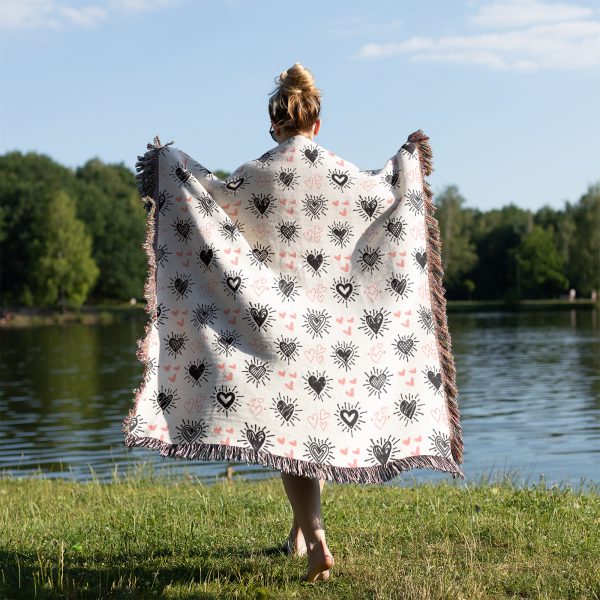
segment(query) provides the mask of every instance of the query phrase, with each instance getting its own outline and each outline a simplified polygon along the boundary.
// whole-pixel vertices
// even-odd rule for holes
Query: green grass
[[[254,481],[235,480],[206,484],[194,477],[164,478],[151,473],[82,483],[48,479],[0,478],[0,598],[212,598],[264,599],[268,598],[403,599],[500,599],[505,598],[600,599],[600,491],[597,485],[576,490],[568,486],[547,487],[544,482],[519,488],[509,479],[462,484],[451,479],[406,487],[394,486],[325,484],[322,500],[327,539],[336,561],[329,581],[310,585],[299,581],[305,570],[305,559],[286,557],[276,549],[288,534],[292,513],[279,477]]]

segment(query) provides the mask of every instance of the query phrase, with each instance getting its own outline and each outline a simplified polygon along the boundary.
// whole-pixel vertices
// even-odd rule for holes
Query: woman
[[[334,559],[327,546],[321,513],[320,498],[324,483],[324,479],[308,478],[281,472],[282,480],[294,514],[293,524],[284,548],[290,554],[301,556],[308,555],[308,571],[304,577],[304,581],[326,580],[329,576],[329,569],[334,565]],[[295,135],[302,135],[310,139],[317,135],[320,129],[320,91],[315,87],[313,75],[298,62],[286,71],[280,74],[277,87],[272,93],[268,107],[272,125],[271,134],[274,140],[280,143]]]
[[[323,482],[383,484],[409,468],[433,468],[464,478],[460,465],[463,453],[454,365],[446,317],[439,232],[426,176],[432,171],[429,139],[422,130],[415,131],[380,170],[364,170],[313,141],[320,128],[320,94],[309,71],[297,63],[281,75],[268,103],[272,135],[278,146],[242,165],[223,181],[171,142],[162,146],[158,137],[136,164],[139,191],[148,208],[146,249],[150,266],[144,292],[150,319],[136,356],[147,365],[133,406],[123,424],[126,445],[151,448],[170,458],[259,464],[279,470],[295,517],[284,549],[309,559],[304,581],[326,580],[334,561],[326,541],[320,507]]]

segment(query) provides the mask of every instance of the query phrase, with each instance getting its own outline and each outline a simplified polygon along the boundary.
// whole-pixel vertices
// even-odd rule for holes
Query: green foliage
[[[519,246],[510,253],[515,257],[518,268],[517,283],[522,293],[529,298],[544,298],[553,297],[555,293],[567,288],[569,282],[563,274],[563,258],[559,253],[553,242],[552,232],[544,229],[538,225],[534,225],[531,231],[522,238]]]
[[[89,290],[99,276],[99,270],[91,255],[92,243],[91,236],[87,233],[84,223],[77,218],[75,204],[71,197],[62,191],[54,193],[48,200],[43,201],[46,210],[36,216],[44,220],[33,228],[40,233],[35,242],[36,253],[35,268],[31,273],[29,279],[33,296],[39,304],[52,306],[58,303],[64,308],[81,306],[86,300]]]
[[[134,173],[123,164],[106,164],[94,157],[75,170],[63,167],[45,154],[15,152],[0,156],[0,302],[11,304],[55,303],[61,295],[75,306],[82,302],[127,301],[132,297],[141,299],[148,266],[143,246],[146,226],[146,214],[136,188]],[[445,288],[448,299],[490,300],[503,298],[513,303],[524,297],[556,297],[574,286],[579,296],[589,296],[593,288],[600,292],[600,186],[600,182],[592,184],[576,205],[567,202],[564,211],[544,206],[535,213],[512,204],[485,212],[467,206],[456,185],[447,186],[434,200],[441,238]],[[69,229],[62,230],[50,217],[50,204],[69,220]],[[66,231],[77,238],[65,257],[57,258],[58,248],[66,244]],[[213,173],[222,180],[230,176],[230,172],[217,170]],[[91,259],[86,249],[91,238]],[[100,270],[95,277],[93,263]],[[73,275],[67,274],[67,264]]]
[[[463,205],[466,201],[458,192],[458,188],[453,185],[449,187],[435,199],[436,210],[435,215],[438,220],[441,237],[443,241],[442,256],[442,262],[444,273],[444,285],[448,288],[456,288],[460,286],[465,274],[470,272],[476,267],[478,260],[475,245],[471,238],[474,216],[472,211],[463,209]]]
[[[93,254],[102,274],[91,294],[97,299],[128,300],[132,297],[141,298],[147,266],[146,258],[142,246],[144,240],[146,214],[136,189],[134,174],[124,165],[106,165],[98,159],[91,159],[75,172],[82,191],[79,201],[78,213],[87,226],[94,240]]]

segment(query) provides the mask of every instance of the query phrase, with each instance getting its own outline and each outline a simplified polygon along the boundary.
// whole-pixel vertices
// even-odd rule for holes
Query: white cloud
[[[550,3],[538,0],[505,0],[482,5],[479,13],[469,19],[471,23],[477,26],[492,28],[513,27],[519,27],[545,23],[560,22],[583,19],[592,15],[594,11],[590,8],[561,3]]]
[[[117,12],[139,12],[157,9],[179,2],[181,0],[106,0],[99,2],[76,6],[63,0],[0,0],[0,29],[59,29],[69,25],[79,27],[90,28],[95,26]]]
[[[588,9],[564,4],[553,5],[536,0],[507,0],[482,6],[479,13],[471,18],[471,22],[479,26],[494,27],[523,27],[506,31],[435,37],[415,36],[399,42],[366,44],[360,48],[355,57],[371,59],[404,54],[410,62],[438,62],[479,65],[499,70],[533,71],[543,69],[582,69],[600,66],[600,19],[581,19],[591,13]]]

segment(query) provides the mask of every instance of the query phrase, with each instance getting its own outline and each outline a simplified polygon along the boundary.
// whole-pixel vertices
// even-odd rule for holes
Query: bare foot
[[[288,554],[296,556],[305,556],[307,552],[306,545],[303,534],[300,528],[295,526],[292,526],[285,545],[286,545]]]
[[[308,561],[308,569],[306,575],[302,577],[301,581],[314,582],[318,580],[327,580],[329,577],[329,570],[334,564],[334,559],[324,543],[316,543],[312,547],[307,547]]]

